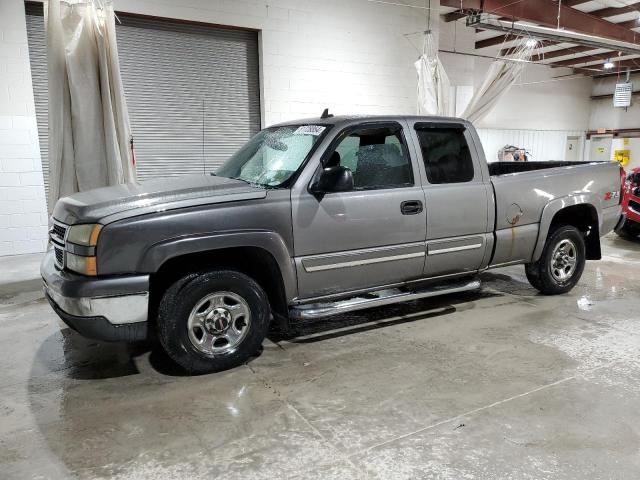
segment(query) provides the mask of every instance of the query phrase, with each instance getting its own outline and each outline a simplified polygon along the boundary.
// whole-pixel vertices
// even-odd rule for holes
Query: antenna
[[[325,108],[320,118],[323,119],[329,118],[334,116],[332,115],[334,114],[329,114],[329,109],[327,108]]]

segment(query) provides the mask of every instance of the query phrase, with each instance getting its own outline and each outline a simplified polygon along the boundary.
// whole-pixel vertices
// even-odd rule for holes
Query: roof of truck
[[[407,120],[431,122],[447,122],[468,123],[466,119],[451,117],[429,116],[405,115],[337,115],[324,118],[318,117],[307,118],[285,121],[272,126],[307,125],[335,125],[337,126],[356,122],[367,121],[394,121]]]

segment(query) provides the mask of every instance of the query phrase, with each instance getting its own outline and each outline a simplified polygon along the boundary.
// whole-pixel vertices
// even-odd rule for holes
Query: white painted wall
[[[544,65],[528,64],[524,69],[521,79],[508,91],[493,110],[477,125],[481,128],[511,128],[547,131],[551,130],[564,131],[587,131],[590,111],[591,79],[586,77],[568,80],[552,80],[562,74],[560,69],[552,69]],[[480,85],[491,61],[482,59],[476,62],[476,86]]]
[[[640,128],[640,96],[634,95],[632,98],[632,106],[627,109],[613,107],[613,100],[610,98],[595,100],[591,100],[591,109],[589,123],[589,130],[595,130],[602,128],[613,129]],[[616,76],[594,80],[593,85],[592,95],[604,95],[613,93],[617,80]],[[631,76],[631,80],[634,85],[634,90],[640,90],[640,75]],[[620,81],[624,81],[623,76]]]
[[[589,130],[596,130],[600,128],[611,129],[640,129],[640,96],[634,95],[632,99],[632,106],[626,109],[613,107],[613,98],[600,99],[591,101],[591,109],[589,123]],[[629,138],[629,144],[625,146],[623,136],[612,140],[612,158],[615,150],[629,149],[631,157],[630,165],[625,166],[626,171],[640,166],[640,138]],[[617,81],[624,81],[624,76],[618,80],[616,76],[594,80],[592,94],[597,95],[613,94]],[[632,75],[631,80],[634,85],[634,90],[640,90],[640,75]]]
[[[579,148],[577,156],[578,160],[582,160],[585,142],[585,132],[581,130],[569,130],[495,129],[479,128],[478,131],[488,163],[498,161],[497,154],[500,149],[506,145],[514,145],[525,149],[531,153],[530,161],[565,160],[566,141],[568,136],[581,137],[578,142]]]
[[[588,78],[553,79],[571,73],[566,69],[554,69],[540,64],[527,64],[520,79],[504,96],[490,113],[475,125],[478,129],[488,161],[496,161],[498,149],[509,143],[532,151],[534,160],[564,160],[567,136],[579,136],[583,138],[589,122],[592,81]],[[459,52],[486,55],[491,58],[481,58],[463,54],[441,52],[440,56],[453,85],[478,88],[484,79],[490,65],[501,46],[479,50],[475,50],[476,33],[474,29],[465,27],[463,22],[440,22],[440,49]]]
[[[640,168],[640,138],[628,138],[628,145],[624,145],[624,138],[614,138],[612,142],[612,156],[615,150],[630,150],[630,160],[629,164],[624,167],[627,172],[635,168]]]
[[[31,80],[24,9],[24,3],[19,0],[1,0],[0,5],[0,255],[31,253],[44,251],[46,245],[47,217]]]
[[[623,167],[626,171],[630,171],[635,168],[640,168],[640,138],[628,138],[628,145],[624,145],[625,138],[621,137],[612,139],[611,150],[611,160],[614,160],[615,150],[630,150],[630,160],[629,164]],[[585,145],[586,152],[590,152],[590,140],[586,140]]]
[[[424,30],[426,21],[425,9],[356,0],[179,0],[114,0],[116,10],[154,16],[260,29],[263,126],[295,118],[319,116],[326,106],[335,114],[414,114],[416,102],[416,75],[413,63],[418,55],[402,34]],[[29,65],[24,6],[22,0],[0,0],[0,255],[43,251],[46,245],[46,214]],[[403,4],[425,5],[423,0],[405,0]],[[437,9],[438,1],[431,4]]]
[[[546,131],[550,130],[567,131],[584,130],[588,128],[592,82],[591,78],[558,79],[572,72],[567,69],[555,69],[539,64],[526,64],[520,79],[504,96],[490,113],[475,126],[479,128],[532,130]],[[466,27],[462,22],[447,22],[440,21],[440,50],[456,51],[461,53],[439,53],[453,85],[480,87],[491,64],[501,46],[475,50],[476,33],[475,29]],[[464,55],[464,53],[478,54],[490,57],[486,58]]]

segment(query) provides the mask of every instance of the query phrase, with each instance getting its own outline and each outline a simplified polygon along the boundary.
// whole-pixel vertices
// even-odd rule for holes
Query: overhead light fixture
[[[526,41],[526,46],[531,48],[535,47],[538,43],[539,42],[535,39],[531,38]]]
[[[609,70],[614,68],[615,66],[615,64],[609,59],[603,64],[603,68]]]
[[[500,20],[485,13],[470,13],[466,20],[466,25],[484,29],[505,32],[516,36],[529,37],[535,36],[538,40],[542,39],[554,41],[559,43],[563,42],[592,47],[614,50],[633,55],[640,55],[640,44],[607,38],[578,32],[566,29],[560,29],[541,26],[519,22]]]

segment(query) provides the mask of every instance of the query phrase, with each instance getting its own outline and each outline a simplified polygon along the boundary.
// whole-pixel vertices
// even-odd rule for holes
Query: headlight
[[[82,224],[69,227],[66,238],[66,267],[70,270],[86,275],[93,276],[97,276],[96,247],[102,227],[100,224]]]
[[[82,256],[73,254],[69,252],[66,252],[66,264],[67,268],[78,273],[91,276],[97,276],[96,256]]]
[[[99,224],[82,224],[80,225],[75,225],[70,227],[67,236],[67,241],[79,245],[96,247],[100,232],[103,226]]]

